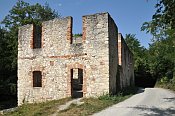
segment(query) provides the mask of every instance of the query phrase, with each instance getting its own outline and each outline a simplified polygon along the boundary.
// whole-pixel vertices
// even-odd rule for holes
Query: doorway
[[[71,69],[71,94],[72,98],[79,98],[83,97],[83,69],[78,68],[75,68]]]

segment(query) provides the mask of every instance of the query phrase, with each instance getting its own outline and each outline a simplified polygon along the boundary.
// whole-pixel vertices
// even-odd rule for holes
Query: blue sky
[[[142,25],[145,21],[150,21],[153,14],[154,14],[155,10],[154,5],[156,4],[156,0],[106,0],[25,0],[23,1],[28,2],[31,4],[39,3],[43,5],[46,1],[50,6],[53,10],[54,9],[64,17],[68,16],[72,16],[73,18],[73,33],[81,33],[82,31],[82,16],[84,15],[97,13],[102,12],[109,12],[111,16],[114,20],[117,26],[118,26],[119,32],[123,34],[123,36],[130,33],[132,34],[136,34],[136,36],[139,40],[143,46],[148,47],[148,43],[150,43],[151,35],[144,33],[146,32],[141,32],[140,29]],[[8,14],[9,10],[14,6],[17,1],[18,0],[0,0],[0,21],[2,21],[4,17]]]

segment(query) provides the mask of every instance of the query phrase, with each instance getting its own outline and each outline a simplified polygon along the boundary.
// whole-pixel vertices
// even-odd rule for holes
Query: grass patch
[[[58,113],[58,116],[87,116],[99,111],[100,111],[112,105],[122,101],[130,97],[130,95],[124,96],[116,96],[118,95],[114,96],[104,95],[105,96],[101,96],[98,98],[85,98],[81,101],[85,103],[81,105],[79,105],[79,106],[75,104],[71,104],[69,108]]]
[[[116,95],[111,96],[109,95],[104,95],[97,98],[85,98],[81,101],[85,103],[81,105],[79,105],[79,106],[75,104],[71,104],[69,108],[58,113],[57,115],[60,116],[85,116],[92,115],[92,114],[102,110],[110,106],[125,100],[126,99],[130,97],[134,94],[136,93],[137,89],[135,88],[127,88],[123,90],[123,91]],[[128,90],[130,91],[125,91]]]
[[[57,116],[87,116],[102,110],[110,106],[120,102],[128,98],[134,94],[135,94],[137,90],[136,88],[130,88],[127,88],[120,92],[116,95],[110,96],[112,95],[104,95],[97,98],[84,98],[80,101],[83,102],[85,102],[84,103],[80,105],[74,104],[74,103],[70,105],[68,109],[64,110],[61,111],[57,113]],[[50,101],[42,103],[29,104],[25,104],[19,107],[15,111],[5,114],[5,116],[47,116],[56,113],[58,109],[59,105],[60,105],[64,104],[70,100],[72,99],[70,98],[65,98],[65,99]]]
[[[47,115],[52,114],[57,110],[58,106],[63,104],[72,99],[70,98],[66,98],[59,100],[55,100],[41,103],[27,104],[25,104],[17,108],[18,109],[12,112],[6,113],[5,116],[42,116],[40,115],[45,116],[49,116]]]

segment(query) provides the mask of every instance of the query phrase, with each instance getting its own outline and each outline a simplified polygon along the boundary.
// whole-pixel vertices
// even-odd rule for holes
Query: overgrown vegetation
[[[149,50],[150,72],[153,76],[157,78],[158,82],[157,85],[167,85],[165,86],[161,86],[174,90],[175,70],[175,12],[175,0],[158,0],[157,4],[155,5],[156,11],[154,15],[152,17],[152,21],[148,22],[145,22],[142,27],[142,30],[144,30],[153,35],[153,40],[152,38],[153,44],[151,44]]]
[[[169,78],[165,77],[157,81],[156,85],[154,86],[159,87],[172,90],[175,91],[175,78],[171,79],[167,79]]]
[[[154,81],[157,79],[158,80],[156,86],[167,88],[173,90],[175,90],[175,46],[175,0],[158,0],[157,4],[155,5],[156,11],[154,15],[152,16],[152,20],[143,24],[141,30],[146,32],[152,34],[153,38],[152,39],[152,45],[151,43],[148,49],[147,49],[140,45],[140,43],[136,37],[132,34],[127,34],[125,38],[126,42],[134,55],[135,65],[134,64],[135,69],[135,73],[136,81],[139,80],[138,83],[145,87],[149,86],[154,85]],[[59,18],[58,13],[51,9],[47,3],[43,6],[39,4],[30,5],[30,4],[22,0],[18,0],[15,6],[10,10],[8,15],[4,19],[1,23],[6,27],[0,27],[0,88],[0,103],[5,103],[3,102],[10,99],[4,99],[9,97],[6,96],[11,96],[16,99],[17,69],[17,47],[18,31],[18,27],[26,24],[30,24],[34,23],[39,25],[43,21],[49,20],[55,18]],[[107,107],[110,103],[115,101],[118,96],[109,97],[103,96],[105,98],[113,99],[114,101],[107,100],[107,106],[102,99],[95,99],[93,98],[89,99],[85,99],[85,103],[87,100],[87,107],[91,107],[91,103],[98,102],[103,105],[96,106],[98,111],[102,107]],[[85,108],[86,110],[85,106],[78,106],[79,110]],[[77,37],[82,36],[82,34],[76,34],[73,36]],[[1,105],[0,108],[5,107]],[[28,105],[26,105],[27,110]]]
[[[148,49],[146,49],[140,45],[140,43],[137,38],[133,35],[131,34],[127,34],[125,40],[131,50],[134,54],[135,64],[135,76],[136,84],[140,86],[147,87],[151,85],[154,85],[154,83],[157,79],[157,85],[161,85],[161,87],[165,87],[171,89],[173,89],[174,84],[172,80],[174,80],[175,76],[175,12],[175,0],[158,0],[156,6],[155,4],[156,11],[154,15],[152,16],[152,20],[148,22],[145,22],[141,28],[141,30],[151,34],[153,38],[152,39],[152,43],[150,44]]]
[[[75,104],[71,104],[68,109],[58,112],[57,116],[85,116],[90,115],[94,113],[102,110],[112,105],[120,102],[128,98],[137,92],[137,88],[132,87],[128,87],[119,93],[119,94],[111,96],[109,95],[104,95],[97,98],[83,98],[82,100],[83,104],[79,105]],[[25,104],[19,107],[16,111],[5,114],[7,116],[20,116],[18,115],[27,116],[38,116],[36,115],[47,116],[53,114],[56,112],[57,112],[59,106],[66,103],[67,101],[71,100],[70,98],[66,98],[66,99],[51,101],[42,103],[32,104]]]
[[[88,98],[81,100],[85,103],[84,104],[77,106],[79,105],[73,104],[69,107],[69,109],[62,111],[58,113],[58,116],[71,116],[69,115],[74,116],[87,116],[99,111],[100,111],[112,105],[122,101],[130,97],[130,95],[124,96],[120,95],[116,96],[113,96],[105,95],[98,98],[99,99],[95,98]]]
[[[110,106],[125,100],[126,99],[130,97],[134,94],[136,93],[137,89],[138,88],[133,87],[129,87],[120,92],[116,95],[110,96],[112,95],[104,95],[97,98],[84,98],[82,101],[85,103],[81,105],[72,104],[67,110],[62,111],[58,113],[58,116],[70,116],[68,115],[75,116],[85,116],[92,115],[92,114],[102,110]]]
[[[11,112],[5,114],[5,116],[36,116],[40,115],[44,116],[48,116],[49,114],[53,114],[57,109],[58,111],[58,106],[63,104],[72,99],[70,98],[64,98],[66,99],[56,100],[50,101],[41,103],[27,104],[25,104],[17,108],[15,111]]]
[[[139,41],[134,34],[126,34],[125,40],[128,46],[132,52],[134,57],[134,68],[135,78],[135,82],[136,86],[147,87],[153,87],[155,83],[156,78],[151,74],[151,70],[150,65],[151,63],[149,59],[150,58],[149,49],[147,49],[142,46],[141,45]]]
[[[9,13],[1,22],[4,26],[5,27],[0,27],[0,103],[4,102],[5,101],[1,98],[4,96],[14,96],[15,99],[16,97],[17,91],[17,56],[18,36],[18,27],[21,26],[28,24],[35,24],[40,25],[42,21],[44,21],[52,19],[57,17],[57,18],[61,17],[58,15],[58,13],[51,9],[49,5],[47,4],[46,4],[43,6],[37,3],[38,4],[30,5],[29,3],[25,2],[22,0],[18,0],[18,2],[12,8],[9,12]]]

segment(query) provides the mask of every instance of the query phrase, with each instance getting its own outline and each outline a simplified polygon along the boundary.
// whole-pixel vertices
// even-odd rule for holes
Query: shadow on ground
[[[129,107],[127,108],[132,108],[138,110],[142,110],[142,112],[145,112],[139,115],[143,116],[171,116],[175,115],[175,108],[174,107],[164,108],[164,109],[156,107],[148,107],[144,105],[142,106],[133,107]],[[146,112],[148,113],[145,113]]]
[[[142,93],[146,90],[143,88],[139,87],[137,93],[138,94]]]
[[[174,102],[175,104],[175,97],[172,97],[168,98],[162,98],[168,101],[169,102]]]
[[[17,97],[16,96],[4,95],[0,95],[0,110],[2,110],[12,108],[17,106]]]

